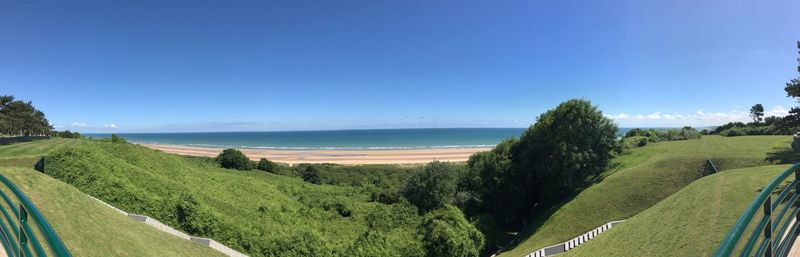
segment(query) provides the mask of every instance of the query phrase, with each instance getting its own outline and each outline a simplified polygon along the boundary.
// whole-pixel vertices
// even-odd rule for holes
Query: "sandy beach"
[[[357,165],[355,164],[410,164],[425,163],[437,160],[441,161],[456,162],[466,161],[471,155],[477,152],[490,150],[492,148],[444,148],[440,149],[414,149],[392,150],[283,150],[261,149],[239,149],[253,160],[264,158],[277,162],[290,164],[307,163],[331,163]],[[197,147],[174,145],[141,143],[140,145],[170,153],[185,155],[215,157],[224,149],[222,148]]]

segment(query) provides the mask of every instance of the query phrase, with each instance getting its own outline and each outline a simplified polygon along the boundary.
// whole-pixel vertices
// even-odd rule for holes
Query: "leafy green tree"
[[[562,103],[557,107],[539,116],[536,123],[523,133],[519,141],[511,150],[512,167],[509,175],[504,177],[504,187],[516,197],[514,205],[506,206],[507,210],[497,210],[508,212],[511,216],[505,218],[506,222],[510,220],[525,223],[524,218],[530,216],[530,212],[537,211],[537,207],[546,207],[560,200],[574,190],[586,183],[587,178],[597,175],[605,169],[615,147],[617,126],[599,110],[588,101],[573,99]]]
[[[793,79],[786,83],[785,88],[788,97],[796,98],[800,102],[800,77]],[[786,116],[786,121],[790,124],[795,126],[800,125],[800,107],[793,107],[790,111],[790,115]],[[800,58],[797,58],[798,64],[797,70],[800,74]],[[800,40],[797,43],[797,48],[800,49]],[[800,53],[800,51],[797,52]]]
[[[320,173],[318,169],[313,165],[309,165],[304,171],[302,175],[303,180],[309,183],[316,184],[321,184],[322,180],[319,173]]]
[[[443,208],[436,210],[425,215],[423,223],[419,226],[419,232],[422,236],[423,244],[429,257],[469,257],[471,256],[478,257],[484,245],[484,236],[471,224],[466,219],[458,209],[450,205],[445,205]]]
[[[764,109],[763,105],[759,103],[754,105],[750,108],[750,116],[756,124],[757,124],[763,120],[764,113]]]
[[[277,165],[273,162],[265,158],[261,158],[258,162],[256,166],[256,169],[263,171],[271,172],[275,172],[277,169]]]
[[[53,128],[46,118],[44,113],[34,107],[30,101],[26,102],[18,100],[15,100],[14,96],[8,95],[0,96],[0,134],[17,135],[46,135],[50,134]]]
[[[460,207],[466,212],[471,213],[493,210],[499,204],[508,204],[505,199],[511,199],[506,190],[501,185],[505,176],[507,176],[512,164],[510,153],[511,149],[518,141],[515,137],[503,141],[490,151],[476,153],[471,156],[467,163],[468,171],[465,176],[470,176],[477,180],[471,183],[459,183],[459,190],[467,190],[475,197]]]
[[[220,164],[222,168],[231,169],[244,170],[248,170],[252,169],[251,163],[249,159],[245,154],[238,150],[234,149],[226,149],[216,157],[216,162]]]
[[[455,170],[451,164],[435,161],[425,165],[422,170],[412,175],[407,181],[402,190],[402,195],[411,203],[417,207],[420,213],[425,213],[440,208],[451,201],[456,191],[456,178]]]

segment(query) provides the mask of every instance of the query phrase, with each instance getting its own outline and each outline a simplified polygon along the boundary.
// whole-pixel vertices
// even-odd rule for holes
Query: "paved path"
[[[800,240],[795,240],[789,252],[788,257],[800,257]]]
[[[7,257],[7,255],[5,251],[2,246],[1,244],[0,247],[0,257]]]

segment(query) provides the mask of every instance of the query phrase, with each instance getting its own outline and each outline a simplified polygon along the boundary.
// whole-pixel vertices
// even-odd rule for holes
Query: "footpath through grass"
[[[16,184],[33,202],[51,224],[74,256],[98,257],[113,256],[151,256],[156,257],[167,256],[188,257],[225,256],[209,248],[181,239],[157,230],[149,226],[135,221],[118,213],[87,196],[73,187],[29,168],[3,167],[0,172]]]
[[[657,143],[633,150],[612,160],[611,168],[603,174],[603,180],[580,192],[563,204],[554,208],[548,213],[532,218],[531,225],[521,232],[518,244],[503,252],[501,256],[523,256],[540,248],[562,242],[588,231],[609,221],[627,219],[647,209],[700,178],[705,159],[711,158],[721,170],[759,166],[770,164],[768,159],[779,159],[791,140],[790,136],[757,136],[735,137],[705,136],[700,139]]]
[[[766,184],[789,165],[772,165],[732,170],[705,177],[695,182],[661,202],[585,244],[563,254],[564,257],[577,256],[710,256],[742,213],[746,207]]]

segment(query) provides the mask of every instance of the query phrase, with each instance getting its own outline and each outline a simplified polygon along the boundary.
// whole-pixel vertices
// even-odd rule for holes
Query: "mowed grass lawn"
[[[563,254],[564,257],[577,256],[710,256],[742,213],[746,207],[766,184],[790,165],[772,165],[732,170],[705,177],[695,182],[652,207],[585,244]]]
[[[604,179],[580,192],[563,204],[552,209],[546,214],[532,218],[532,224],[521,232],[519,242],[503,252],[501,256],[522,256],[543,247],[563,242],[612,220],[628,219],[656,204],[700,178],[704,163],[707,158],[712,159],[721,170],[767,165],[771,164],[767,159],[788,148],[791,136],[755,136],[735,137],[705,136],[697,140],[676,141],[651,144],[631,151],[613,159],[609,170],[603,174]]]
[[[85,140],[58,138],[54,138],[50,139],[34,141],[30,142],[18,143],[7,145],[0,145],[0,167],[31,167],[43,156],[51,152],[65,147],[86,144]]]
[[[98,257],[113,256],[183,256],[188,257],[225,256],[209,248],[181,239],[157,230],[147,225],[135,221],[118,213],[87,196],[75,188],[60,181],[29,168],[5,167],[0,169],[0,173],[15,183],[33,202],[51,224],[74,256]],[[3,192],[10,193],[4,186]],[[66,142],[59,139],[59,143]]]

